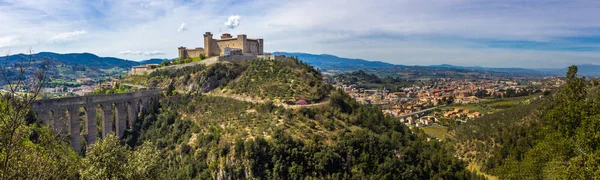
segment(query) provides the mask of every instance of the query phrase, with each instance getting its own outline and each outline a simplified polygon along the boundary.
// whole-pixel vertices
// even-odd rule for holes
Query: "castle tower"
[[[221,39],[227,39],[232,38],[231,34],[227,33],[223,33],[225,34],[222,34]]]
[[[178,50],[178,55],[179,59],[183,59],[187,58],[186,48],[184,47],[179,47]]]
[[[258,43],[258,55],[262,55],[264,54],[263,43],[264,42],[263,39],[257,39]]]
[[[249,51],[247,45],[246,47],[247,37],[245,34],[239,34],[237,37],[237,39],[240,45],[241,45],[240,49],[242,49],[242,53],[248,53]]]
[[[208,32],[207,31],[204,35],[204,54],[208,57],[212,56],[212,41],[213,41],[212,37],[213,37],[212,33]]]

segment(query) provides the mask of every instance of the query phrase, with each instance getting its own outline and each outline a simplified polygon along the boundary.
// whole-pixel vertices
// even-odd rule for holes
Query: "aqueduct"
[[[51,99],[34,101],[31,106],[33,111],[37,113],[38,119],[58,133],[62,135],[69,133],[70,142],[74,149],[79,152],[81,149],[81,142],[80,137],[81,133],[80,116],[80,108],[84,109],[84,114],[83,121],[85,124],[83,128],[84,135],[83,136],[88,144],[94,144],[98,136],[97,122],[97,111],[100,110],[101,117],[101,136],[104,137],[109,134],[115,132],[118,137],[122,137],[127,128],[131,128],[138,114],[144,110],[144,108],[148,106],[150,101],[157,97],[161,92],[157,90],[150,90],[150,91],[105,95],[97,95]]]

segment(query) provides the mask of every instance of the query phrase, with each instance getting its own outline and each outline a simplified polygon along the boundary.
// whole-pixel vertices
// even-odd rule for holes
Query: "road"
[[[401,118],[408,117],[422,113],[434,110],[438,108],[439,107],[434,107],[430,108],[414,112],[406,114],[400,115],[397,117]]]

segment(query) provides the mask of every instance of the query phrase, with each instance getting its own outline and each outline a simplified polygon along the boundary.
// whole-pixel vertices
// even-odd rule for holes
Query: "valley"
[[[99,1],[65,0],[0,0],[0,120],[0,180],[57,179],[84,180],[186,180],[191,179],[238,180],[308,180],[319,179],[428,180],[513,179],[517,180],[600,179],[600,22],[600,1],[542,1],[455,0],[443,1],[380,0],[369,2],[354,0],[263,0],[257,1],[169,0]]]

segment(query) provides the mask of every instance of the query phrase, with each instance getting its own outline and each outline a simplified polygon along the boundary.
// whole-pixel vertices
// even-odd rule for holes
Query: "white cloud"
[[[237,28],[240,24],[240,20],[241,16],[237,15],[233,15],[229,16],[227,21],[224,23],[225,27],[229,29],[233,29]]]
[[[121,55],[129,55],[142,56],[140,55],[147,56],[151,56],[164,55],[164,53],[160,51],[121,51],[117,53]]]
[[[250,37],[265,38],[265,51],[288,51],[335,54],[340,56],[362,58],[404,64],[439,64],[444,63],[501,66],[535,66],[544,65],[561,66],[565,64],[597,60],[598,51],[588,51],[592,56],[582,56],[583,52],[542,50],[533,52],[525,49],[490,48],[480,40],[553,42],[561,38],[592,36],[600,38],[600,21],[595,20],[600,16],[600,1],[554,1],[536,0],[524,2],[508,1],[501,2],[469,0],[434,0],[430,3],[414,0],[383,0],[376,3],[363,3],[357,0],[294,0],[286,1],[270,0],[235,2],[231,0],[217,1],[136,0],[126,1],[46,0],[20,0],[0,5],[0,18],[3,27],[12,27],[0,29],[0,48],[7,47],[14,52],[24,52],[31,46],[39,51],[67,52],[89,52],[104,56],[113,56],[121,50],[155,50],[159,52],[147,51],[124,51],[115,56],[141,60],[148,54],[170,58],[177,56],[177,47],[184,46],[192,48],[203,46],[201,34],[208,31],[217,34],[221,28],[233,34],[246,34]],[[240,27],[241,16],[246,25]],[[181,23],[176,31],[174,22]],[[554,59],[553,63],[546,63],[549,58]],[[600,43],[587,42],[597,47]],[[365,9],[377,9],[365,13]],[[497,62],[511,62],[504,65]]]
[[[186,24],[184,23],[182,23],[177,30],[177,32],[180,32],[188,30],[187,29]]]
[[[77,31],[67,32],[56,34],[49,39],[56,42],[64,42],[76,40],[79,37],[87,34],[89,33],[85,30],[81,30]]]
[[[22,42],[22,41],[19,37],[13,36],[3,36],[5,37],[0,37],[0,48],[9,47],[15,46],[21,44]]]

